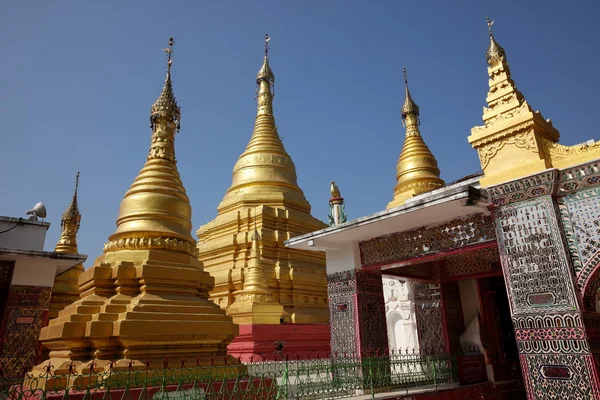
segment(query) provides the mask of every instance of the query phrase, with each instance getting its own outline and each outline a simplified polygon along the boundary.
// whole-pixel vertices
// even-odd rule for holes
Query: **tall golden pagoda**
[[[442,187],[446,184],[440,177],[440,172],[437,161],[422,138],[419,128],[420,120],[419,108],[412,98],[408,86],[406,68],[404,68],[405,98],[401,111],[402,122],[406,129],[406,135],[403,147],[396,168],[397,172],[396,177],[397,183],[394,189],[394,199],[387,205],[388,209],[403,205],[408,198]]]
[[[257,223],[257,230],[262,238],[260,245],[261,260],[260,267],[265,277],[268,291],[272,294],[274,301],[283,306],[283,314],[278,318],[263,318],[253,311],[252,324],[278,324],[283,321],[299,324],[328,323],[327,285],[324,254],[294,250],[285,247],[284,241],[292,237],[324,228],[325,224],[310,215],[311,207],[298,185],[295,167],[280,138],[273,114],[273,87],[276,80],[269,64],[269,38],[266,34],[264,59],[257,75],[257,86],[258,110],[250,141],[233,168],[232,183],[218,207],[218,217],[197,229],[199,257],[205,268],[215,279],[215,286],[210,298],[230,314],[237,323],[245,324],[249,323],[247,306],[243,310],[234,304],[241,301],[246,283],[252,273],[252,246],[260,244],[252,240],[253,222]],[[256,213],[254,222],[250,215],[254,208]]]
[[[195,241],[191,235],[191,207],[176,166],[174,143],[175,135],[179,128],[180,111],[174,96],[171,79],[171,58],[173,42],[172,37],[166,50],[168,59],[166,80],[161,95],[152,107],[150,117],[152,134],[150,150],[145,164],[121,202],[116,230],[104,247],[104,254],[96,260],[93,267],[83,272],[79,279],[80,299],[68,306],[41,331],[40,340],[50,351],[49,356],[56,373],[66,370],[69,363],[73,362],[78,372],[84,372],[91,361],[95,361],[95,371],[101,371],[109,367],[109,362],[116,359],[115,368],[124,368],[131,363],[135,367],[145,365],[146,361],[163,363],[165,356],[177,361],[183,358],[206,360],[215,355],[225,355],[227,346],[238,333],[238,328],[222,310],[208,299],[208,292],[213,288],[213,280],[198,261]],[[45,361],[34,369],[41,372],[49,361]]]
[[[600,155],[600,142],[568,146],[558,144],[560,135],[550,119],[545,119],[539,111],[534,111],[517,87],[512,77],[505,50],[496,40],[492,29],[493,21],[486,17],[490,41],[486,54],[487,68],[489,79],[489,90],[486,101],[488,106],[483,108],[483,117],[484,125],[472,128],[468,141],[477,151],[485,175],[480,182],[482,186],[486,187],[536,173],[552,167],[563,168],[597,159]]]
[[[52,291],[48,315],[49,320],[57,317],[59,312],[67,306],[75,301],[79,298],[79,290],[78,281],[79,277],[84,271],[84,266],[80,264],[67,270],[56,276],[54,285]],[[78,207],[78,199],[79,171],[76,176],[76,181],[74,193],[70,204],[63,214],[61,220],[61,235],[54,251],[59,253],[74,254],[78,254],[77,235],[80,226],[81,216]]]

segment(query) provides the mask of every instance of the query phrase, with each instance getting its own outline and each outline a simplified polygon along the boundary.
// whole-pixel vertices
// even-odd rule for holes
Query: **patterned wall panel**
[[[530,399],[561,399],[565,400],[599,399],[600,395],[596,379],[589,379],[594,374],[593,357],[589,355],[573,354],[537,354],[533,355],[521,355],[521,362],[528,366],[525,377]]]
[[[384,352],[388,346],[387,330],[381,271],[356,271],[352,270],[328,275],[329,306],[330,310],[331,348],[333,353],[364,354],[375,352]]]
[[[458,219],[433,227],[426,227],[381,237],[361,242],[360,246],[362,266],[365,267],[387,265],[409,259],[442,251],[447,251],[465,246],[496,241],[493,224],[491,218],[480,215]]]
[[[445,343],[443,331],[442,320],[441,297],[439,284],[429,283],[414,283],[415,308],[419,341],[419,346],[421,351],[433,354],[440,354],[445,352]]]
[[[600,161],[596,161],[594,162],[587,163],[568,168],[560,171],[559,176],[559,194],[567,194],[579,191],[583,189],[600,185]]]
[[[377,270],[373,271],[367,271],[361,270],[356,272],[357,282],[358,320],[360,343],[360,353],[363,354],[373,352],[384,354],[388,348],[387,325],[385,313],[385,303],[383,293],[383,284],[381,271]]]
[[[513,316],[513,325],[520,354],[570,353],[588,354],[590,350],[582,320],[581,313],[575,313],[547,314]]]
[[[351,354],[357,351],[356,341],[357,339],[355,322],[356,304],[356,274],[354,270],[351,270],[328,275],[328,289],[330,316],[330,341],[332,353],[344,353]]]
[[[558,170],[548,170],[536,175],[529,176],[519,180],[488,188],[488,193],[492,199],[492,203],[496,206],[501,206],[547,195],[554,194],[557,187]]]
[[[583,291],[593,272],[600,263],[600,188],[591,188],[572,193],[559,199],[558,203],[569,250],[573,263],[579,290]],[[598,290],[598,279],[595,279],[588,291],[592,296]]]
[[[572,283],[570,265],[564,250],[563,242],[552,199],[549,195],[503,206],[494,213],[501,257],[513,315],[529,313],[560,311],[573,311],[578,309],[575,290]]]
[[[464,279],[479,275],[495,273],[501,274],[501,268],[500,259],[497,247],[482,249],[477,251],[473,251],[461,253],[447,257],[444,262],[445,268],[446,278],[451,280],[458,279]]]
[[[5,377],[20,377],[25,368],[29,368],[37,363],[40,350],[40,346],[38,340],[40,331],[46,320],[51,292],[51,288],[47,287],[27,286],[11,286],[7,305],[2,324],[2,339],[0,353],[0,367]]]

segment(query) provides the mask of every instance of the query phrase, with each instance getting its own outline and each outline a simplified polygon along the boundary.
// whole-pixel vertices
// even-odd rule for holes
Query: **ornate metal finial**
[[[80,171],[78,171],[76,175],[76,183],[75,187],[74,196],[76,199],[77,195],[77,194],[79,182]]]
[[[419,121],[419,108],[412,98],[409,91],[407,75],[406,67],[403,67],[403,71],[405,86],[405,100],[401,110],[401,116],[404,121],[409,114],[414,115],[417,119],[417,124]]]
[[[167,73],[170,75],[172,60],[171,56],[172,56],[173,47],[174,43],[174,39],[171,35],[168,44],[169,48],[164,48],[163,51],[168,54],[167,61]]]
[[[80,227],[81,215],[78,208],[78,189],[80,172],[78,171],[76,175],[76,180],[74,193],[70,204],[63,214],[61,220],[61,236],[54,251],[75,254],[77,253],[77,245],[76,236]]]
[[[67,209],[63,214],[62,221],[63,219],[63,226],[65,220],[73,221],[77,219],[77,227],[79,227],[79,223],[80,215],[78,208],[78,198],[77,200],[78,193],[78,189],[80,172],[78,171],[76,175],[76,181],[75,188],[72,200],[70,205]]]
[[[491,21],[489,17],[487,16],[486,15],[487,26],[488,24],[489,35],[492,36],[493,36],[492,26],[494,23],[494,21]]]
[[[268,34],[267,32],[265,35],[265,57],[269,58],[268,57],[268,53],[269,49],[268,43],[271,39]]]
[[[171,36],[168,43],[169,48],[164,48],[163,50],[167,55],[167,73],[163,89],[159,97],[153,105],[151,109],[151,113],[150,117],[151,121],[151,128],[154,129],[158,117],[162,116],[166,117],[175,122],[178,130],[180,127],[180,109],[177,104],[172,87],[171,76],[172,56],[174,41],[173,37]]]
[[[494,23],[487,15],[486,20],[488,28],[490,40],[490,43],[486,52],[486,58],[488,65],[492,66],[493,65],[504,60],[506,55],[504,50],[496,41],[493,32],[492,27]]]
[[[269,65],[268,57],[269,47],[268,43],[271,39],[267,33],[265,36],[265,54],[264,58],[263,63],[257,74],[257,84],[260,84],[260,82],[265,81],[272,85],[274,85],[275,78],[273,73]]]

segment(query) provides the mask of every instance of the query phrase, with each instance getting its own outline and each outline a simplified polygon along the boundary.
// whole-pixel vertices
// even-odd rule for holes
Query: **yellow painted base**
[[[536,160],[532,162],[519,164],[513,160],[505,165],[516,166],[512,168],[503,169],[492,174],[486,175],[480,179],[479,183],[484,188],[492,186],[538,173],[549,168],[544,160]]]
[[[284,314],[284,310],[282,305],[276,302],[255,301],[237,301],[227,308],[227,314],[233,318],[233,322],[237,324],[280,324]]]
[[[387,206],[386,205],[386,209],[389,209],[397,207],[402,205],[405,204],[406,200],[411,198],[417,195],[418,194],[415,189],[411,189],[404,192],[395,195],[393,200],[389,202]]]

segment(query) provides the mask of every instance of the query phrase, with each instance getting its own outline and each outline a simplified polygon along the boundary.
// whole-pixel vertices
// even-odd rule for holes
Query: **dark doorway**
[[[0,261],[0,355],[1,355],[3,346],[4,330],[4,322],[9,295],[9,292],[13,274],[14,268],[14,262],[10,261]]]
[[[480,328],[480,334],[490,362],[493,366],[495,381],[514,379],[521,375],[517,346],[511,316],[509,303],[503,276],[478,279],[482,305],[481,309],[482,321]]]

